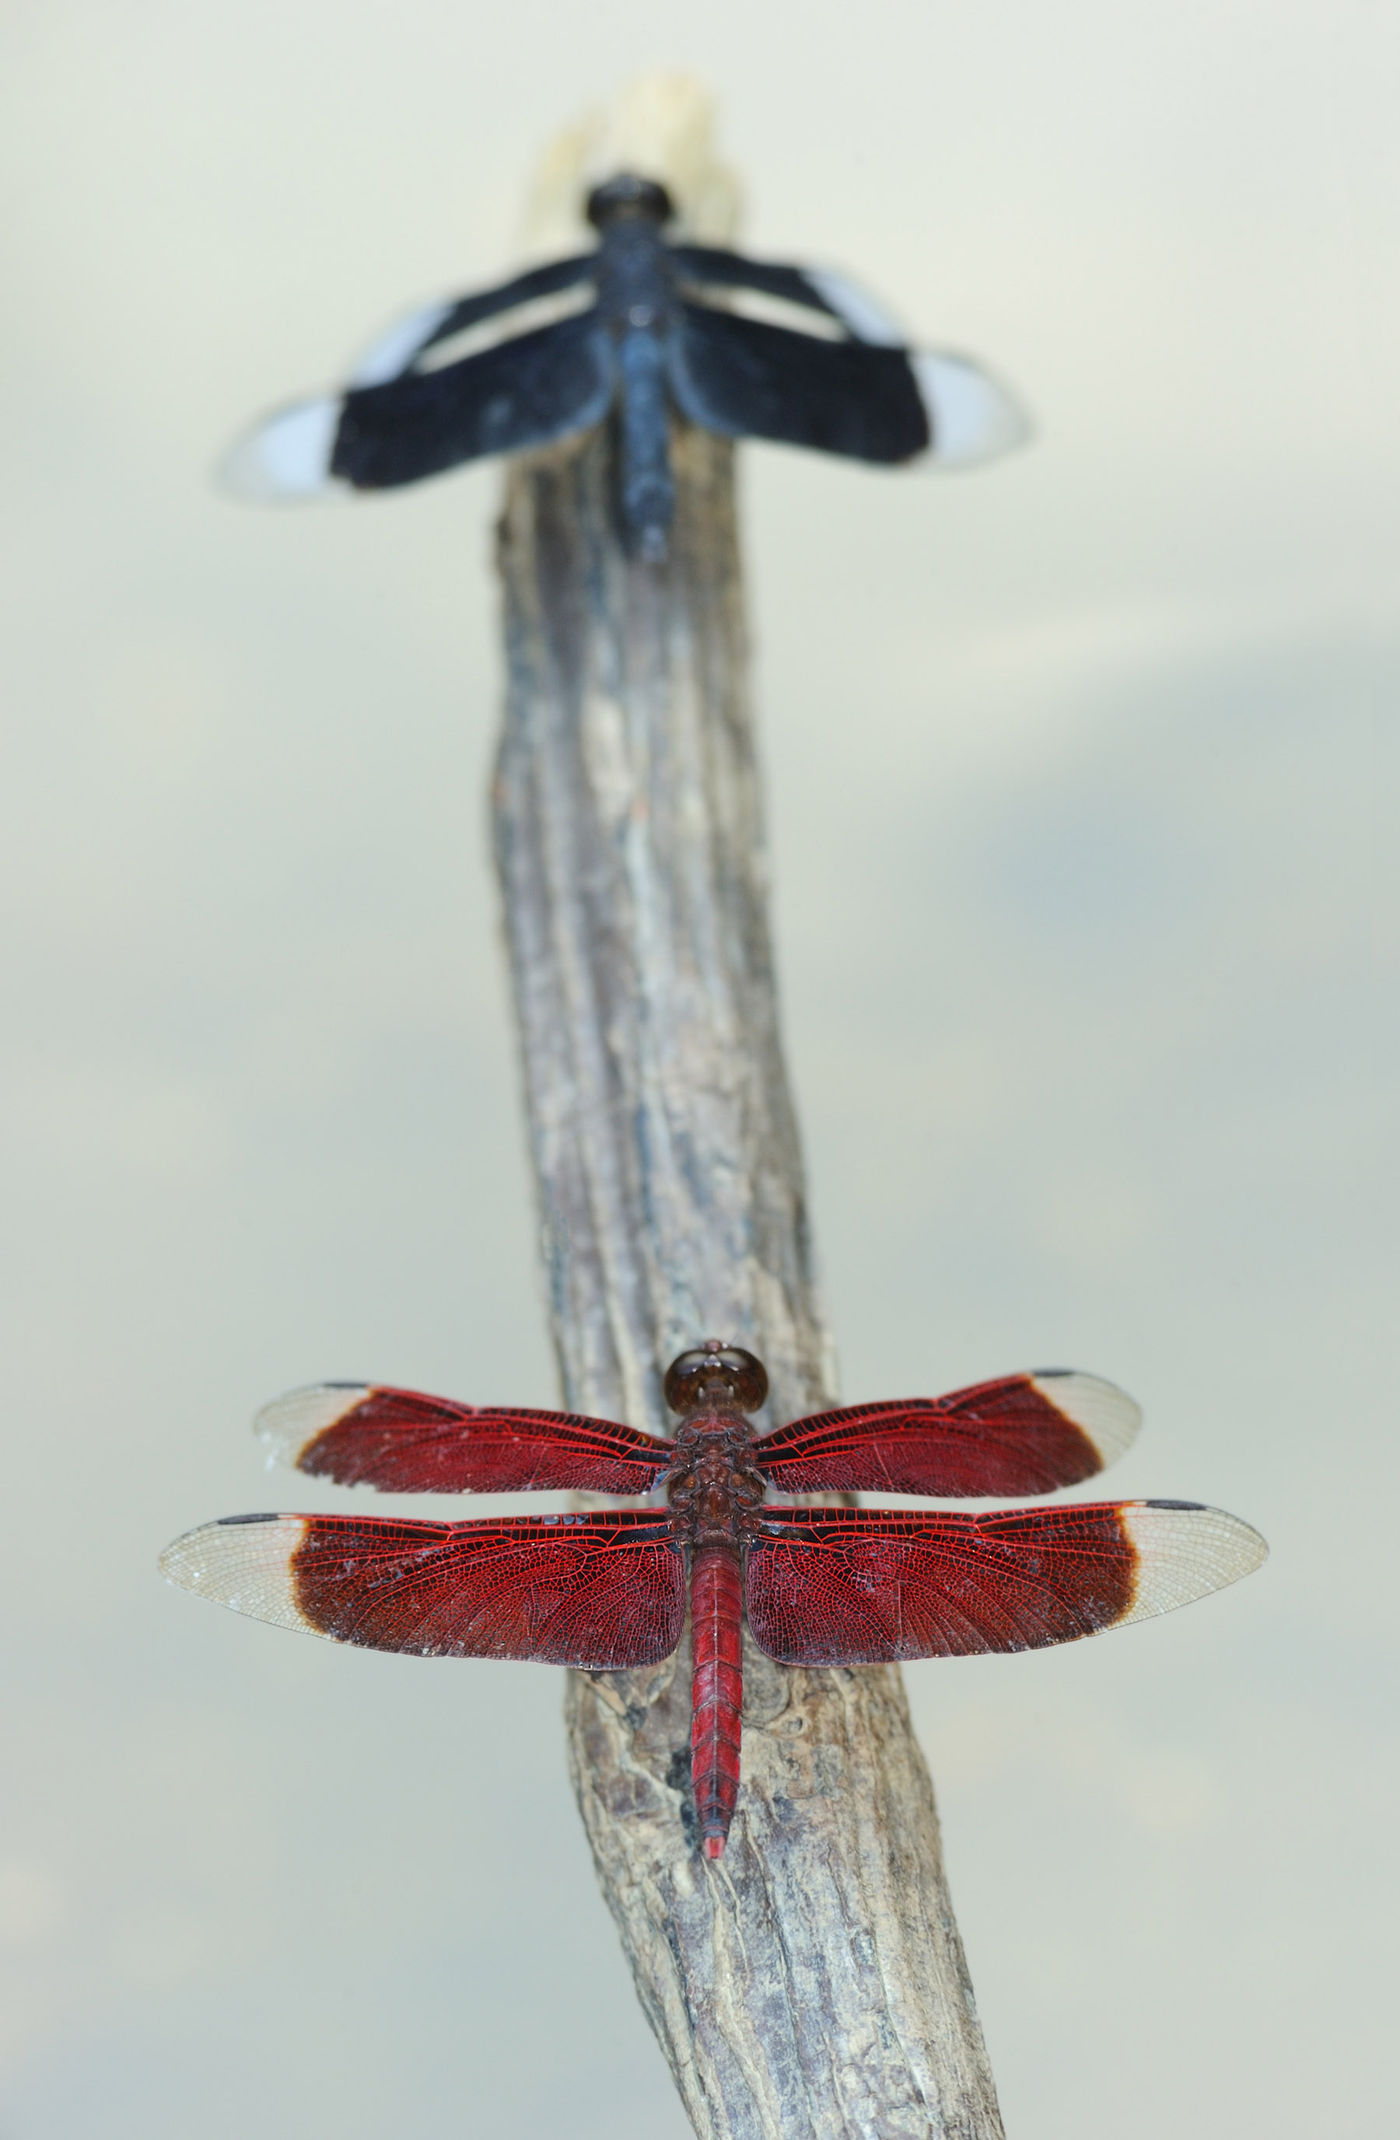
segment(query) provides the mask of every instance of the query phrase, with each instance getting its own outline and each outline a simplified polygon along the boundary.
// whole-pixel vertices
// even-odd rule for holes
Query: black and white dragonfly
[[[834,273],[748,259],[725,249],[669,242],[663,234],[675,211],[663,185],[625,173],[594,188],[586,212],[599,237],[595,250],[543,264],[491,290],[425,306],[397,322],[364,353],[341,394],[294,403],[269,415],[232,450],[221,471],[228,487],[262,499],[299,499],[338,489],[375,490],[409,484],[477,458],[536,449],[614,418],[617,428],[620,517],[629,548],[646,558],[664,558],[676,499],[669,447],[670,412],[721,436],[762,438],[886,465],[927,457],[961,466],[1002,453],[1027,435],[1024,420],[1007,391],[965,356],[915,351],[876,301]],[[748,298],[805,314],[810,332],[731,308]],[[471,347],[495,328],[503,338]]]

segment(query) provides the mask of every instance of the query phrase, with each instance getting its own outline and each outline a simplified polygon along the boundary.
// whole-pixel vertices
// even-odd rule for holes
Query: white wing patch
[[[806,278],[856,338],[874,346],[905,347],[908,339],[900,325],[877,299],[836,271],[810,268],[803,268]]]
[[[329,473],[340,416],[340,401],[326,398],[290,405],[267,418],[235,444],[218,467],[219,482],[228,491],[259,503],[321,496],[329,489],[350,489]]]
[[[401,375],[453,310],[455,301],[449,299],[422,306],[395,321],[379,335],[360,356],[349,376],[349,385],[360,388],[383,384]]]
[[[1191,1504],[1144,1501],[1120,1505],[1119,1520],[1137,1555],[1133,1601],[1115,1626],[1170,1611],[1236,1582],[1262,1564],[1268,1553],[1267,1543],[1248,1523],[1223,1511]]]
[[[175,1540],[160,1557],[159,1570],[171,1583],[211,1599],[247,1616],[300,1631],[320,1632],[298,1611],[290,1563],[302,1542],[309,1519],[294,1514],[228,1520],[204,1525]]]
[[[268,1447],[268,1463],[280,1462],[295,1468],[304,1449],[313,1439],[357,1407],[371,1393],[369,1386],[356,1384],[318,1384],[295,1390],[261,1408],[254,1419],[254,1430]]]
[[[1026,442],[1032,433],[1029,420],[1008,390],[972,360],[944,352],[912,352],[910,360],[933,434],[930,458],[941,466],[963,467],[995,458]]]
[[[1142,1410],[1128,1394],[1104,1379],[1078,1372],[1044,1370],[1029,1377],[1035,1392],[1058,1411],[1086,1436],[1098,1453],[1102,1467],[1113,1463],[1135,1439],[1141,1424]]]

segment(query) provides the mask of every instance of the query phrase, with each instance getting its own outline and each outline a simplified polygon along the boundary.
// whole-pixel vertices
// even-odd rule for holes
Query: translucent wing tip
[[[1037,1393],[1083,1433],[1098,1452],[1101,1466],[1109,1466],[1127,1449],[1138,1433],[1142,1418],[1141,1409],[1131,1396],[1107,1380],[1075,1371],[1050,1369],[1036,1371],[1028,1378]]]
[[[296,1603],[291,1561],[304,1537],[307,1518],[275,1514],[229,1518],[201,1526],[177,1538],[160,1556],[159,1571],[169,1582],[246,1615],[277,1625],[304,1630],[309,1626]]]
[[[941,467],[970,466],[994,459],[1028,442],[1034,431],[1028,415],[1007,387],[973,360],[946,352],[913,352],[909,356],[932,431],[931,460]]]
[[[219,485],[228,493],[255,502],[283,502],[314,498],[345,487],[329,472],[340,418],[340,402],[323,398],[290,405],[265,419],[238,440],[220,462],[216,472]]]
[[[875,346],[906,347],[907,338],[899,323],[880,300],[838,270],[808,266],[803,273],[832,311],[858,339]]]
[[[426,304],[395,320],[364,349],[354,364],[349,381],[351,387],[362,388],[387,383],[403,374],[454,309],[454,301],[449,299]]]
[[[294,1390],[264,1406],[255,1417],[254,1430],[269,1450],[269,1463],[281,1462],[295,1469],[308,1444],[359,1406],[372,1393],[369,1386],[356,1383],[323,1383]]]
[[[1149,1500],[1120,1505],[1120,1523],[1136,1555],[1132,1603],[1115,1625],[1168,1612],[1240,1580],[1260,1566],[1268,1556],[1268,1544],[1250,1524],[1226,1512],[1199,1504],[1164,1500]]]

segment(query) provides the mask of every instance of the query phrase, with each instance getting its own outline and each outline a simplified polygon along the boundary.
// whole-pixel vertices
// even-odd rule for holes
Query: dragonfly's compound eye
[[[594,187],[588,196],[585,210],[588,221],[598,230],[620,220],[644,220],[663,226],[672,220],[675,212],[672,200],[666,188],[657,182],[629,173],[622,173]]]
[[[664,1396],[670,1409],[681,1414],[709,1402],[728,1400],[745,1413],[757,1412],[768,1397],[768,1377],[762,1364],[750,1351],[711,1340],[705,1347],[686,1351],[673,1360],[664,1380]]]

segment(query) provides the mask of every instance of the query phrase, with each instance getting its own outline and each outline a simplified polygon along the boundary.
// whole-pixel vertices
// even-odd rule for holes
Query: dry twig
[[[667,564],[628,560],[616,535],[607,431],[512,468],[500,534],[510,678],[494,810],[555,1339],[568,1407],[667,1431],[659,1378],[671,1355],[712,1332],[752,1347],[768,1364],[776,1422],[834,1401],[831,1350],[815,1290],[798,1140],[779,1042],[766,898],[762,813],[749,710],[730,448],[707,434],[681,431],[674,444],[680,508]],[[715,2140],[996,2140],[1003,2130],[942,1869],[932,1790],[895,1668],[811,1672],[775,1666],[747,1645],[742,1789],[728,1853],[713,1866],[698,1857],[690,1832],[688,1651],[647,1672],[571,1676],[567,1704],[572,1774],[598,1871],[646,2009],[698,2135]]]

